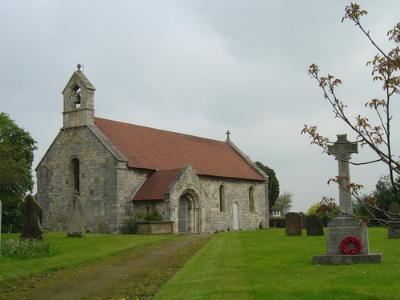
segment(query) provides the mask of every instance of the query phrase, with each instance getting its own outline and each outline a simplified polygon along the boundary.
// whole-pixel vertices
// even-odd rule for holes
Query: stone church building
[[[94,116],[94,87],[78,67],[62,92],[64,104],[63,115],[63,126],[37,167],[37,199],[44,209],[43,224],[46,230],[65,230],[71,209],[74,193],[78,194],[81,200],[86,229],[91,232],[121,232],[129,220],[141,220],[144,216],[155,213],[164,221],[171,222],[173,232],[186,232],[195,233],[258,228],[261,223],[264,227],[268,226],[267,176],[230,141],[229,137],[224,141],[219,141],[100,118]]]

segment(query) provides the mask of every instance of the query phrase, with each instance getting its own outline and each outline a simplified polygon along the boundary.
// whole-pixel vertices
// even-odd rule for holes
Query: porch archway
[[[199,204],[199,199],[195,191],[190,189],[191,190],[185,190],[182,194],[179,199],[178,208],[178,233],[199,233],[201,230],[201,212]]]

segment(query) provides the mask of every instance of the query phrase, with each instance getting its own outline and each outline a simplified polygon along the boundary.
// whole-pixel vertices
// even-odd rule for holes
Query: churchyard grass
[[[7,257],[11,257],[21,259],[37,258],[42,257],[51,256],[55,254],[52,248],[50,243],[47,241],[38,240],[18,239],[6,239],[1,244],[1,255]]]
[[[215,234],[208,244],[197,253],[160,291],[155,299],[159,300],[168,299],[286,299],[400,299],[400,293],[400,240],[387,240],[387,231],[382,228],[369,228],[371,252],[382,252],[385,257],[382,264],[343,265],[336,266],[318,265],[312,265],[311,260],[313,255],[326,253],[326,239],[322,236],[306,236],[303,230],[303,236],[292,236],[286,237],[284,230],[280,229],[246,232],[229,232]]]
[[[91,234],[87,234],[82,238],[67,238],[65,233],[49,233],[45,235],[45,241],[49,242],[54,252],[53,256],[28,259],[22,259],[0,256],[0,286],[11,279],[15,279],[29,276],[42,274],[61,269],[78,267],[83,264],[109,256],[119,254],[130,249],[139,249],[148,245],[156,243],[160,243],[175,238],[173,235],[156,235],[152,236],[132,235]],[[2,234],[3,239],[17,239],[20,237],[16,234]]]

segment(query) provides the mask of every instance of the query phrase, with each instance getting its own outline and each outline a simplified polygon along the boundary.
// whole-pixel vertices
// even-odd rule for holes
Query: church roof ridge
[[[242,155],[229,143],[186,134],[111,120],[95,117],[95,124],[99,130],[103,133],[119,152],[127,159],[127,167],[152,170],[166,170],[179,169],[190,164],[198,175],[229,178],[265,181],[266,179],[250,162],[250,160]]]
[[[99,119],[112,122],[124,124],[131,126],[135,126],[152,130],[160,131],[185,136],[201,139],[208,140],[214,142],[222,143],[224,144],[227,142],[221,140],[213,139],[205,137],[199,136],[192,134],[183,133],[171,130],[162,129],[149,126],[135,124],[122,121],[120,121],[98,117],[96,115],[95,119]]]

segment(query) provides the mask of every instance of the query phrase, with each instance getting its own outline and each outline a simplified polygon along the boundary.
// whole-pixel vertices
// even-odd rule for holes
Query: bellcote
[[[63,128],[69,128],[95,124],[94,123],[94,96],[95,88],[86,77],[81,70],[81,65],[77,65],[78,69],[73,73],[62,93],[64,101],[63,120]]]

